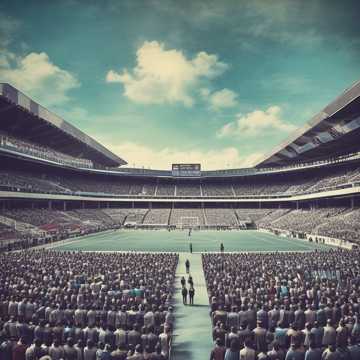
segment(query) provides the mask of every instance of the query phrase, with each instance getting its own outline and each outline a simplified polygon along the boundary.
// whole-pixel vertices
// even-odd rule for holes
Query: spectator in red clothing
[[[25,360],[25,354],[27,347],[26,342],[24,338],[20,338],[18,342],[14,345],[12,353],[12,360]]]
[[[217,338],[215,342],[215,346],[210,355],[210,360],[224,360],[225,356],[226,349],[225,346],[223,346],[221,339]]]

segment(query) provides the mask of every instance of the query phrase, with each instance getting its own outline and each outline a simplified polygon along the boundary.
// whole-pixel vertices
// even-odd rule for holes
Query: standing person
[[[182,293],[183,303],[185,305],[187,305],[187,299],[188,291],[185,285],[182,289]]]
[[[26,342],[24,338],[20,338],[18,342],[13,346],[12,353],[12,359],[15,360],[25,360],[25,356],[26,350],[27,349]]]
[[[247,338],[244,343],[244,347],[241,351],[240,349],[240,360],[255,360],[256,356],[256,352],[255,351],[252,347],[252,343],[251,339]]]
[[[190,271],[190,261],[187,259],[185,262],[186,270],[187,275]]]
[[[186,281],[184,276],[182,276],[181,281],[181,285],[183,288],[186,284]]]
[[[194,252],[193,251],[193,249],[191,241],[189,245],[190,253]]]
[[[224,251],[224,246],[222,242],[221,241],[220,248],[221,253],[225,252]]]
[[[192,287],[193,287],[194,283],[192,277],[193,276],[189,276],[188,281],[189,286]]]
[[[191,285],[189,291],[189,301],[190,305],[193,305],[194,303],[194,298],[195,290],[193,286],[194,285]]]
[[[230,348],[227,349],[225,353],[225,360],[238,360],[240,359],[240,355],[237,342],[235,341],[237,340],[233,340],[230,345]],[[250,360],[255,360],[255,355],[254,358]],[[255,354],[255,350],[254,353]]]
[[[214,349],[211,351],[210,360],[224,360],[225,356],[226,349],[219,338],[216,339],[216,340]]]
[[[305,356],[305,360],[321,360],[322,352],[320,348],[316,348],[316,344],[312,339],[310,342],[309,349],[306,351]]]

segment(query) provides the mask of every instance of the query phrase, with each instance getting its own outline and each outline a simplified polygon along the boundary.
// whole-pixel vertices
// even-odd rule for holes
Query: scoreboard
[[[201,176],[201,165],[199,164],[172,164],[172,176],[176,176],[180,177],[182,176],[186,177],[190,177],[192,176],[197,177]]]

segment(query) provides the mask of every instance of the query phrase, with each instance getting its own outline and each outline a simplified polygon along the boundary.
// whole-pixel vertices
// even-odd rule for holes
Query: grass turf
[[[83,251],[140,251],[189,252],[189,242],[193,243],[193,252],[219,251],[220,243],[223,242],[226,251],[232,252],[241,251],[307,251],[328,248],[327,246],[314,244],[300,240],[280,237],[274,235],[253,230],[241,231],[193,231],[190,237],[187,231],[147,230],[119,230],[90,235],[56,244],[54,244],[54,249],[60,250]]]

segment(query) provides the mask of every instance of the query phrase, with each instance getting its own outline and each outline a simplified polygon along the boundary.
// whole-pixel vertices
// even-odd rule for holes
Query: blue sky
[[[269,151],[360,77],[360,33],[358,17],[360,6],[358,1],[257,1],[191,1],[129,0],[79,1],[75,0],[49,1],[11,1],[3,0],[0,5],[0,81],[9,82],[42,104],[65,118],[127,160],[130,165],[169,169],[172,162],[200,162],[204,169],[250,166],[260,155]]]

